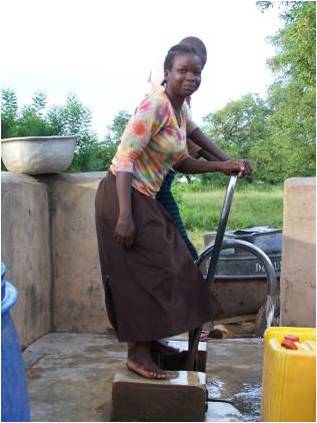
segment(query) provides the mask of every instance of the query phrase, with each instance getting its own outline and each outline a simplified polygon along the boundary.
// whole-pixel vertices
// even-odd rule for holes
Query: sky
[[[278,15],[278,8],[274,8],[265,13],[260,12],[253,0],[160,0],[3,0],[1,8],[2,21],[1,26],[2,51],[1,80],[2,88],[13,88],[18,96],[19,105],[30,103],[33,93],[38,90],[45,91],[48,97],[48,106],[63,104],[68,93],[74,92],[83,104],[91,110],[93,117],[92,126],[101,141],[115,116],[121,109],[132,113],[146,92],[148,75],[152,68],[163,62],[168,49],[185,37],[192,35],[201,38],[207,47],[208,61],[203,71],[201,87],[192,97],[193,118],[200,125],[202,117],[223,107],[231,100],[235,100],[248,93],[257,93],[263,98],[273,78],[265,60],[274,55],[274,49],[266,39],[278,30],[282,23]]]

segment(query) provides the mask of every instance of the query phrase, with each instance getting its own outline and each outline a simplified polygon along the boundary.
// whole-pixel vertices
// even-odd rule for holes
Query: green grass
[[[256,226],[266,225],[277,228],[282,228],[283,202],[283,192],[281,186],[271,188],[267,190],[262,188],[261,191],[251,186],[235,192],[227,227],[227,230],[233,230],[246,228]],[[219,189],[207,191],[200,191],[190,192],[190,184],[183,188],[178,186],[175,191],[175,195],[185,226],[192,241],[198,250],[201,251],[203,247],[203,232],[216,231],[225,193],[225,189]]]

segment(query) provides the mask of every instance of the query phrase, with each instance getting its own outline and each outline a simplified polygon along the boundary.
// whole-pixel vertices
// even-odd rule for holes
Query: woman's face
[[[181,53],[176,55],[169,70],[165,70],[166,88],[172,93],[178,96],[187,97],[194,93],[200,86],[201,78],[202,64],[200,58],[196,55],[189,53]]]

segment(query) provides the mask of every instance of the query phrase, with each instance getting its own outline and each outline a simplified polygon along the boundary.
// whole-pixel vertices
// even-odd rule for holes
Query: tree
[[[14,90],[8,88],[2,90],[1,114],[1,130],[2,138],[6,138],[14,135],[10,135],[16,130],[14,128],[16,123],[18,108],[18,103],[16,94]]]
[[[46,118],[49,125],[53,128],[56,135],[76,135],[76,147],[73,161],[69,171],[76,172],[93,171],[97,165],[98,141],[96,133],[91,128],[92,113],[87,107],[83,105],[75,94],[71,93],[67,96],[65,105],[52,107],[48,112]]]
[[[33,96],[32,99],[32,107],[35,112],[39,115],[42,115],[45,108],[47,104],[47,94],[41,91],[36,91]]]
[[[270,138],[264,143],[258,146],[253,152],[257,158],[261,157],[261,166],[274,181],[282,181],[289,176],[310,176],[315,174],[315,83],[316,61],[316,7],[315,2],[309,1],[302,2],[298,1],[276,2],[261,1],[257,4],[263,12],[277,5],[281,10],[281,17],[284,21],[284,26],[269,40],[276,48],[276,55],[267,61],[275,76],[275,81],[269,89],[267,103],[272,112],[267,124],[272,130]]]
[[[106,135],[106,143],[113,144],[118,144],[120,141],[123,132],[131,116],[127,111],[119,111],[115,117],[112,123],[107,129],[108,129]]]
[[[284,27],[277,32],[277,34],[270,39],[272,44],[276,47],[277,53],[274,57],[268,60],[268,62],[272,70],[282,83],[298,81],[304,87],[315,87],[316,61],[316,7],[315,2],[309,1],[303,2],[286,2],[284,11],[281,16],[285,23]]]
[[[280,172],[283,179],[292,176],[309,176],[315,174],[315,111],[316,101],[315,97],[316,47],[316,7],[315,2],[309,1],[305,2],[286,2],[282,17],[285,24],[270,40],[277,49],[277,54],[267,62],[276,76],[276,82],[269,88],[268,102],[274,112],[268,122],[272,128],[271,143],[275,151],[281,154]]]
[[[54,128],[56,135],[76,135],[76,152],[79,153],[89,145],[97,142],[97,137],[95,132],[91,128],[92,113],[87,107],[83,105],[74,93],[71,93],[67,96],[65,105],[61,106],[55,106],[50,109],[47,114],[47,122]]]
[[[54,130],[46,120],[42,113],[46,105],[46,96],[43,92],[39,91],[34,94],[31,105],[23,106],[20,110],[18,107],[17,97],[14,90],[8,88],[2,90],[1,119],[1,129],[3,138],[10,137],[28,136],[53,135]]]
[[[258,95],[252,94],[248,94],[237,100],[229,102],[224,108],[214,113],[207,115],[204,119],[204,124],[203,128],[210,138],[231,157],[238,157],[253,158],[253,152],[256,146],[264,144],[270,134],[270,129],[266,121],[272,112],[265,102]],[[254,177],[258,177],[260,172],[257,165],[258,161],[253,161],[254,173]],[[213,180],[216,177],[212,176]]]

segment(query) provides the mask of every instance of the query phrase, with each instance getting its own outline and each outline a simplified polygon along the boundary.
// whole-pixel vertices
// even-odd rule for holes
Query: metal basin
[[[55,173],[65,171],[70,165],[72,161],[74,153],[76,140],[75,136],[36,136],[32,137],[25,137],[7,138],[1,140],[2,159],[7,169],[12,172],[19,173],[24,173],[32,175],[38,174]]]

